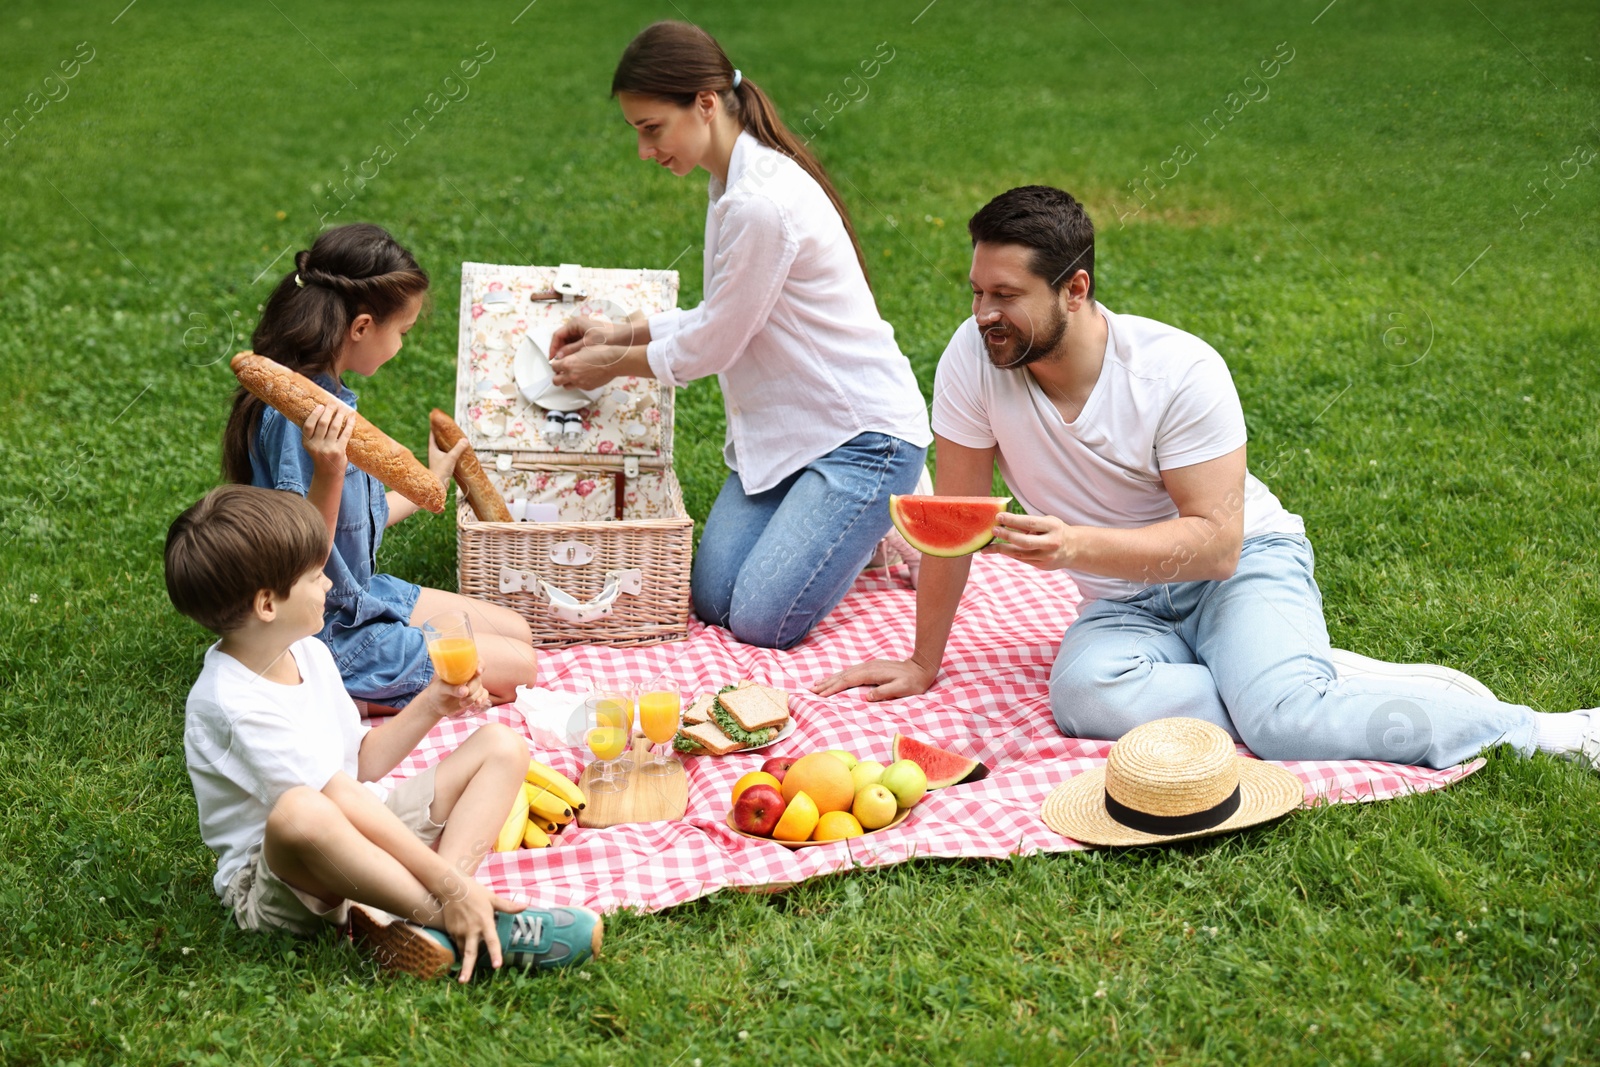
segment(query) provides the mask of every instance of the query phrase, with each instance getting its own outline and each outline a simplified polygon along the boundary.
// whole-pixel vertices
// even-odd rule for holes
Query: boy
[[[185,748],[204,841],[219,857],[214,886],[241,928],[313,933],[325,923],[343,925],[387,967],[430,978],[457,965],[463,983],[483,961],[532,969],[579,963],[597,950],[603,933],[600,916],[584,908],[527,909],[489,892],[472,878],[516,797],[528,765],[526,741],[504,725],[484,725],[436,766],[386,791],[374,783],[393,769],[441,718],[482,709],[489,701],[478,679],[454,688],[436,679],[396,717],[376,728],[363,727],[328,648],[313,637],[322,627],[329,531],[315,507],[294,493],[227,484],[212,491],[173,521],[165,546],[166,583],[175,608],[219,635],[187,700]]]

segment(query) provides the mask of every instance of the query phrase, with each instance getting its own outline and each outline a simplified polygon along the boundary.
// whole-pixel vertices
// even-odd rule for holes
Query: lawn
[[[322,223],[369,219],[393,230],[436,279],[436,302],[396,362],[361,388],[364,412],[413,447],[423,446],[426,409],[451,397],[460,261],[666,267],[681,270],[685,303],[699,299],[704,186],[642,165],[606,89],[620,48],[651,19],[696,19],[807,133],[855,214],[879,301],[924,384],[967,306],[965,219],[1010,185],[1047,181],[1078,193],[1099,223],[1098,294],[1111,309],[1168,320],[1209,340],[1230,362],[1251,427],[1252,467],[1311,528],[1335,643],[1386,658],[1442,661],[1475,673],[1505,698],[1551,711],[1598,703],[1600,351],[1600,16],[1592,3],[1245,1],[1220,7],[997,2],[476,4],[93,4],[10,0],[0,15],[0,385],[0,1061],[7,1063],[900,1063],[949,1062],[1594,1063],[1600,999],[1600,779],[1565,763],[1493,753],[1485,770],[1440,795],[1303,813],[1273,827],[1172,849],[913,864],[818,881],[772,897],[725,893],[658,915],[612,917],[604,960],[573,971],[464,990],[379,975],[345,946],[239,934],[214,900],[181,751],[182,702],[208,638],[166,603],[159,551],[170,518],[214,483],[231,382],[224,357],[245,346],[264,295]],[[703,519],[721,479],[722,406],[713,381],[681,392],[677,459],[692,514]],[[449,521],[422,515],[389,532],[385,569],[451,588],[455,545]],[[476,77],[446,89],[461,60],[477,59]]]

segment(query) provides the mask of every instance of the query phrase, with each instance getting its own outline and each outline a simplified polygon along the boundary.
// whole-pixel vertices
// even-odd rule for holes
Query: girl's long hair
[[[413,256],[382,227],[359,222],[330,229],[318,236],[310,249],[297,253],[294,269],[281,280],[269,298],[252,337],[252,350],[309,377],[331,372],[350,324],[364,312],[382,324],[428,290],[429,280]],[[222,457],[224,480],[248,485],[252,480],[251,453],[264,403],[242,387],[236,393],[223,440]]]
[[[718,92],[727,111],[740,121],[744,129],[763,144],[793,159],[819,184],[836,209],[855,250],[864,277],[867,273],[866,260],[844,203],[814,153],[783,124],[772,101],[745,74],[736,88],[733,79],[735,69],[717,41],[700,27],[677,21],[660,21],[644,29],[626,47],[616,69],[611,88],[612,97],[624,91],[664,99],[684,108],[693,104],[699,91]]]

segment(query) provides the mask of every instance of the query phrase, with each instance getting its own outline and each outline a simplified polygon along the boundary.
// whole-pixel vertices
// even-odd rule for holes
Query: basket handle
[[[500,574],[500,588],[502,593],[525,591],[541,592],[549,603],[552,616],[577,624],[584,624],[610,615],[617,600],[623,595],[636,595],[642,591],[642,569],[630,569],[606,572],[604,586],[596,596],[586,601],[580,601],[551,582],[542,579],[533,573],[502,566]]]

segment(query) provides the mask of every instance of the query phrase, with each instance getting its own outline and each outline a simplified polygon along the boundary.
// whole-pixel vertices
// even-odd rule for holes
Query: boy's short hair
[[[164,551],[167,593],[175,609],[221,636],[239,628],[250,615],[256,594],[265,588],[284,598],[303,575],[326,562],[330,547],[326,522],[313,504],[295,493],[235,484],[218,486],[177,517],[169,528]]]

